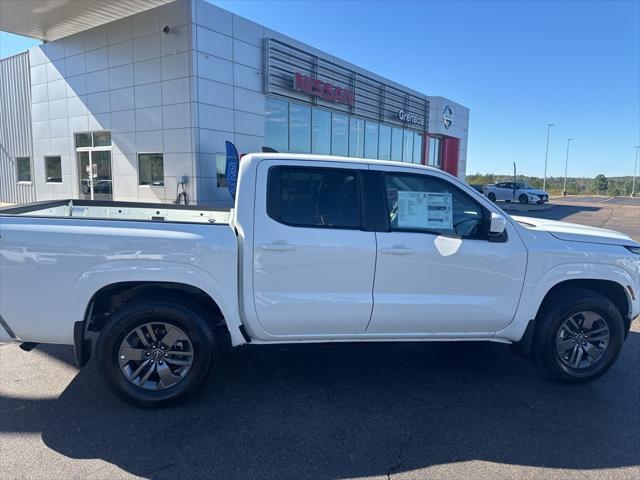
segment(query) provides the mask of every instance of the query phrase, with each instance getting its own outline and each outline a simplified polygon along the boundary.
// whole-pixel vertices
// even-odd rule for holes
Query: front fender
[[[522,338],[529,322],[536,317],[540,306],[545,297],[553,287],[565,281],[572,280],[603,280],[615,282],[623,287],[633,311],[637,312],[639,307],[637,298],[634,302],[625,286],[634,284],[632,277],[626,270],[610,264],[586,263],[575,263],[560,264],[548,270],[540,277],[527,275],[525,282],[522,298],[513,321],[504,329],[496,333],[495,337],[514,342]]]

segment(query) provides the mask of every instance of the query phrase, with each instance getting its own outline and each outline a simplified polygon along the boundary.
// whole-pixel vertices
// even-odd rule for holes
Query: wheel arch
[[[147,280],[138,280],[134,281],[124,281],[107,284],[98,289],[91,297],[86,306],[83,319],[74,324],[74,346],[77,364],[81,366],[87,363],[95,346],[98,336],[111,315],[121,307],[142,298],[157,294],[183,299],[185,302],[197,305],[206,313],[206,318],[222,342],[225,348],[232,344],[231,333],[227,320],[219,303],[207,292],[195,285],[179,282]]]
[[[580,289],[592,291],[601,294],[611,301],[617,308],[625,323],[625,338],[629,331],[631,320],[631,313],[632,305],[629,297],[629,293],[625,287],[616,281],[603,279],[569,279],[558,283],[548,290],[541,303],[536,314],[537,319],[548,305],[568,291],[574,289]]]

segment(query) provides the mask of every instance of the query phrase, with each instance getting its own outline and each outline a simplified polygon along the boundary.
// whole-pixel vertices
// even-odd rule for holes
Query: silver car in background
[[[535,203],[542,204],[548,201],[549,197],[548,193],[542,190],[534,188],[523,182],[503,182],[499,183],[487,185],[483,192],[485,196],[494,202],[501,201],[513,202],[517,201],[524,204],[529,203]]]

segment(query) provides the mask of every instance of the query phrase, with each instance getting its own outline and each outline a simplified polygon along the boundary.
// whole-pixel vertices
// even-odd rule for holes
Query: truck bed
[[[0,215],[10,215],[36,217],[68,217],[107,220],[133,220],[138,221],[192,223],[219,224],[227,224],[229,220],[230,210],[209,208],[198,206],[167,204],[85,200],[64,199],[64,200],[47,201],[0,208]]]

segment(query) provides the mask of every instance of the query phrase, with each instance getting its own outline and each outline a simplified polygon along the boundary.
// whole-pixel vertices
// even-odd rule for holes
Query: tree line
[[[631,194],[632,188],[632,176],[614,177],[610,177],[600,174],[593,178],[585,177],[567,177],[567,184],[566,189],[568,195],[584,195],[595,194],[617,196],[627,196]],[[478,173],[466,176],[467,183],[477,185],[484,185],[501,182],[513,181],[513,175],[482,174]],[[552,195],[562,195],[564,177],[547,177],[546,188],[548,193]],[[539,177],[534,177],[522,175],[517,175],[517,181],[527,183],[532,187],[541,189],[543,184],[543,179]],[[636,178],[636,194],[640,189],[640,179]]]

